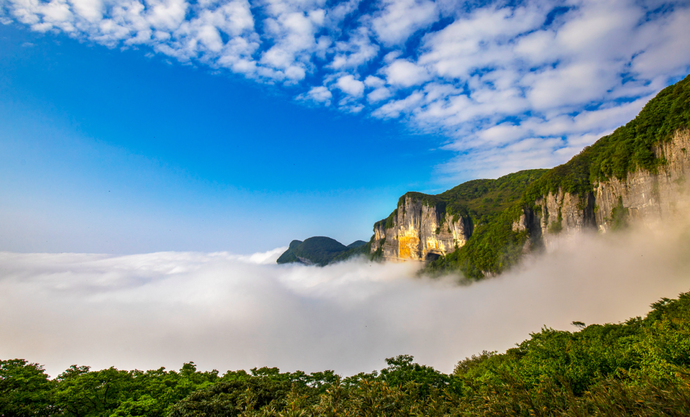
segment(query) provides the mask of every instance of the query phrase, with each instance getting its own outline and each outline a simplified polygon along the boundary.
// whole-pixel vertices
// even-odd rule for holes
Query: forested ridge
[[[646,318],[633,318],[621,324],[589,325],[573,321],[574,332],[544,328],[505,353],[485,352],[459,362],[451,374],[445,374],[427,366],[415,363],[413,357],[405,355],[387,359],[385,369],[343,378],[331,371],[307,374],[303,372],[281,372],[276,368],[260,368],[249,371],[201,372],[191,363],[184,364],[180,370],[125,371],[111,368],[94,372],[85,366],[73,366],[52,380],[40,365],[21,359],[0,360],[0,416],[325,416],[584,416],[589,415],[622,416],[690,415],[690,293],[683,293],[675,300],[663,299],[653,304]]]
[[[666,161],[655,156],[653,150],[660,142],[669,141],[677,130],[690,128],[690,76],[660,91],[633,120],[615,130],[612,134],[603,137],[564,164],[551,169],[530,171],[533,179],[528,186],[520,188],[520,194],[509,195],[503,202],[502,211],[488,210],[464,210],[478,226],[465,245],[427,265],[424,272],[435,274],[450,271],[461,271],[467,279],[482,279],[487,274],[499,274],[518,262],[521,256],[523,246],[528,238],[527,233],[513,230],[511,226],[527,206],[534,208],[536,201],[550,193],[566,192],[582,197],[591,192],[598,181],[605,181],[615,177],[620,180],[625,179],[629,173],[641,170],[656,172]]]

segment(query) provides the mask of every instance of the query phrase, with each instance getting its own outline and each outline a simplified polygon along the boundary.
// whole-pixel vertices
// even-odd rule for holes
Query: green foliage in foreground
[[[302,372],[282,373],[275,367],[229,372],[221,376],[216,371],[199,373],[191,362],[178,372],[161,369],[147,372],[110,369],[91,372],[88,367],[73,366],[55,379],[49,379],[40,366],[20,359],[0,361],[0,416],[168,416],[177,417],[220,416],[554,416],[690,416],[690,293],[684,293],[676,300],[663,299],[654,304],[646,318],[633,318],[624,323],[586,326],[573,322],[581,331],[571,332],[545,328],[505,353],[486,352],[459,362],[452,374],[444,374],[430,367],[418,364],[408,354],[388,359],[386,369],[342,378],[330,371],[308,374]]]

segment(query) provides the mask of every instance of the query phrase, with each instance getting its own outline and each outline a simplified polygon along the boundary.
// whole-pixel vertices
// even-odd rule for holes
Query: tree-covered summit
[[[290,244],[288,249],[277,260],[278,264],[292,263],[297,262],[309,265],[313,265],[324,266],[330,263],[347,259],[351,257],[365,252],[366,242],[359,240],[354,242],[347,246],[344,245],[332,238],[320,236],[311,237],[303,241],[293,240]]]

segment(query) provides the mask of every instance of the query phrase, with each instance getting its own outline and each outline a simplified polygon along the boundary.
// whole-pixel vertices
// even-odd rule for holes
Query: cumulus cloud
[[[372,26],[378,37],[385,44],[398,44],[405,41],[415,32],[428,26],[434,22],[439,18],[439,13],[436,5],[433,1],[401,0],[385,0],[381,2],[381,10],[372,20]]]
[[[458,153],[449,157],[447,172],[452,172],[458,160],[478,152],[499,162],[508,142],[537,143],[536,153],[549,148],[552,156],[513,162],[504,166],[525,168],[538,161],[560,163],[575,149],[628,121],[649,98],[672,81],[687,74],[690,68],[690,6],[686,1],[580,0],[549,2],[540,1],[472,3],[443,0],[380,0],[364,5],[358,0],[341,2],[277,0],[262,0],[251,4],[246,0],[229,0],[190,2],[183,0],[128,0],[116,3],[98,0],[6,0],[0,4],[0,21],[14,21],[38,32],[62,32],[75,38],[112,47],[148,47],[153,52],[185,62],[195,62],[215,70],[224,69],[261,82],[283,85],[299,101],[330,105],[334,99],[338,110],[362,112],[373,117],[399,119],[415,131],[441,133],[447,149]],[[550,148],[557,136],[561,144]]]
[[[318,103],[323,103],[328,106],[331,102],[332,94],[328,88],[322,86],[311,88],[307,93],[297,97],[299,100],[303,100],[310,101]]]
[[[45,364],[49,374],[55,376],[72,364],[129,369],[179,368],[182,362],[193,360],[203,369],[248,369],[259,366],[277,366],[284,370],[316,371],[330,369],[345,375],[384,367],[384,358],[405,353],[415,355],[417,360],[449,373],[457,361],[483,350],[505,350],[545,326],[575,331],[569,324],[575,320],[589,323],[618,322],[647,312],[649,304],[663,297],[674,297],[690,288],[687,227],[664,233],[657,227],[622,235],[582,236],[561,240],[557,249],[547,256],[529,259],[518,269],[503,276],[469,285],[457,285],[455,278],[435,280],[415,277],[416,265],[369,263],[359,260],[319,268],[300,265],[275,265],[275,260],[285,248],[247,256],[224,253],[186,253],[172,252],[122,256],[90,254],[34,254],[0,253],[0,358],[18,357]]]
[[[395,86],[409,87],[421,84],[431,78],[427,70],[423,67],[409,61],[400,59],[394,61],[382,69],[382,71],[386,76],[388,84]]]
[[[364,90],[364,82],[357,80],[351,75],[346,75],[339,78],[336,83],[337,87],[342,91],[350,95],[355,97],[359,97],[363,94]]]
[[[366,27],[361,27],[353,33],[348,41],[337,42],[335,46],[335,54],[329,66],[335,70],[351,69],[355,69],[376,57],[379,51],[379,47],[370,40],[369,31]]]

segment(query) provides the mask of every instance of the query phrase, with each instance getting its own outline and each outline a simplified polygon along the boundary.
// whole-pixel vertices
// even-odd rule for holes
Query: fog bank
[[[415,277],[416,264],[373,264],[358,260],[321,268],[298,265],[274,265],[275,260],[285,248],[248,256],[225,253],[158,253],[124,256],[89,254],[32,254],[0,253],[0,359],[19,357],[46,365],[47,372],[54,377],[72,364],[89,365],[96,369],[113,366],[123,369],[179,368],[183,362],[193,361],[202,369],[244,369],[273,365],[285,370],[314,371],[332,369],[343,375],[383,368],[385,358],[400,354],[413,354],[417,361],[449,373],[461,358],[486,350],[504,351],[545,326],[573,331],[572,320],[590,323],[618,322],[633,316],[644,315],[652,302],[690,290],[690,239],[682,227],[662,233],[651,228],[613,235],[581,236],[562,240],[557,252],[528,259],[520,268],[503,276],[461,287],[449,279],[435,280]]]

